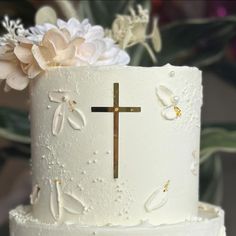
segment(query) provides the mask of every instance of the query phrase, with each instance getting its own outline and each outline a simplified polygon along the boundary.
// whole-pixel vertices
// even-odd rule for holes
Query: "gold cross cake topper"
[[[113,107],[93,107],[91,108],[92,112],[113,112],[113,127],[114,131],[113,136],[113,148],[114,160],[113,164],[114,174],[114,178],[118,178],[119,174],[119,113],[122,112],[141,112],[141,107],[120,107],[119,104],[119,83],[114,83],[113,92]]]

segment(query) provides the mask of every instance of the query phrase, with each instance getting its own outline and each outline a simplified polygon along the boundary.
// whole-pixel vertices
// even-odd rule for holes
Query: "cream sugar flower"
[[[25,38],[27,32],[19,20],[14,21],[5,16],[2,24],[5,28],[7,30],[7,34],[0,38],[0,81],[1,83],[4,79],[6,82],[4,90],[7,91],[12,88],[18,90],[22,90],[27,86],[29,82],[29,78],[33,78],[41,72],[34,59],[31,52],[32,43]],[[18,50],[20,45],[21,45],[22,50]]]
[[[29,81],[50,67],[59,66],[77,66],[92,65],[96,66],[105,65],[125,65],[129,63],[130,59],[128,54],[123,50],[118,47],[112,39],[104,36],[104,29],[100,26],[91,26],[87,20],[80,22],[76,19],[72,18],[67,22],[60,20],[58,20],[56,25],[47,24],[34,26],[28,31],[23,29],[22,25],[17,22],[10,21],[10,25],[3,22],[3,26],[8,30],[8,34],[4,35],[0,40],[0,68],[1,72],[0,77],[0,82],[4,80],[6,81],[5,90],[13,89],[22,90],[27,87]]]
[[[27,39],[29,39],[38,44],[39,45],[34,46],[33,51],[35,58],[42,67],[44,69],[49,66],[56,66],[58,65],[65,66],[100,65],[111,65],[116,64],[125,65],[129,63],[130,59],[128,54],[117,46],[112,39],[104,36],[104,29],[100,26],[91,26],[87,19],[80,22],[76,18],[71,18],[68,22],[58,19],[56,26],[48,24],[40,25],[30,28],[30,34]],[[52,54],[43,53],[49,50]]]

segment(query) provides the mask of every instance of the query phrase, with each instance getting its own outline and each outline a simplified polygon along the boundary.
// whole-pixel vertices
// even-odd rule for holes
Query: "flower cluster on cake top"
[[[145,41],[148,37],[152,39],[154,50],[158,52],[161,44],[158,29],[155,22],[152,35],[146,36],[146,31],[149,20],[149,12],[138,6],[138,14],[131,8],[131,15],[117,16],[113,23],[111,30],[104,30],[104,28],[98,25],[92,26],[87,18],[82,21],[74,18],[64,21],[58,18],[55,24],[46,23],[25,29],[19,20],[11,20],[6,16],[2,24],[8,32],[0,38],[0,82],[5,81],[5,91],[12,89],[21,90],[25,89],[28,85],[30,81],[51,67],[64,66],[62,67],[73,66],[83,66],[90,65],[94,66],[113,65],[127,65],[130,61],[130,57],[125,49],[138,43],[144,44],[153,59],[154,55],[150,47]]]

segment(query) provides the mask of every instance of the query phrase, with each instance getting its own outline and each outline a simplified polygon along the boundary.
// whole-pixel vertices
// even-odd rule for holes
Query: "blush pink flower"
[[[5,89],[7,91],[11,89],[11,88],[17,90],[22,90],[26,88],[29,84],[29,80],[35,77],[42,71],[37,64],[31,52],[32,43],[22,39],[23,41],[16,45],[7,44],[1,47],[0,54],[0,81],[6,80]]]
[[[27,37],[34,42],[36,46],[33,47],[35,58],[40,63],[41,67],[45,69],[48,66],[55,66],[59,65],[64,66],[102,65],[115,65],[113,64],[125,65],[129,63],[130,59],[129,55],[115,44],[114,40],[105,36],[104,29],[100,26],[92,26],[86,19],[81,22],[74,18],[71,18],[68,22],[58,19],[56,26],[48,24],[38,25],[30,29],[31,34]],[[50,52],[50,56],[42,51]],[[46,65],[44,61],[48,61]]]

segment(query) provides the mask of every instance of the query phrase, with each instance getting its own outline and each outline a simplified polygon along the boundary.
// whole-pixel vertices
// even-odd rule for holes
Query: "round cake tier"
[[[74,224],[44,224],[32,218],[29,207],[18,207],[17,209],[10,212],[10,216],[11,236],[34,236],[32,235],[43,236],[90,236],[94,235],[99,236],[119,236],[123,235],[128,236],[187,236],[225,236],[224,217],[223,211],[217,207],[201,204],[198,216],[191,220],[176,224],[154,226],[145,222],[142,223],[136,226],[105,226],[101,227],[91,226],[82,226]]]
[[[31,92],[31,119],[33,190],[31,197],[33,216],[44,223],[65,222],[102,226],[107,224],[126,225],[135,225],[142,220],[147,220],[153,225],[180,222],[197,215],[200,121],[200,110],[202,102],[201,72],[197,68],[166,66],[153,68],[121,66],[57,68],[51,69],[41,76],[32,81]]]

